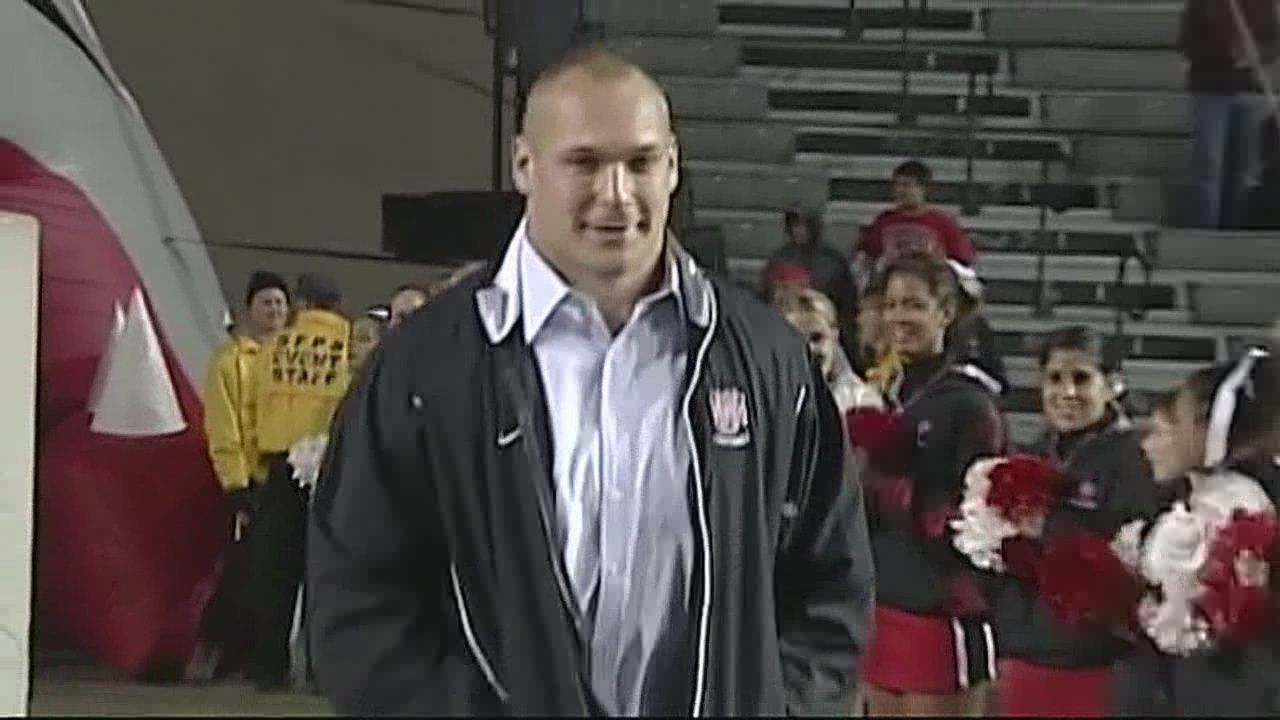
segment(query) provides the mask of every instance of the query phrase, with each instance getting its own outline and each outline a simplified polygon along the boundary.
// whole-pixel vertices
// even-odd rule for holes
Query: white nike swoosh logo
[[[506,447],[510,445],[522,436],[522,430],[518,425],[517,427],[505,433],[499,434],[497,441],[498,447]]]

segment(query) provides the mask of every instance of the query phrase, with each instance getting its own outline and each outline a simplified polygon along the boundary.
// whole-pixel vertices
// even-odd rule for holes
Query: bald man
[[[522,134],[513,145],[512,173],[527,210],[500,263],[468,277],[405,320],[364,372],[336,426],[314,501],[308,609],[316,683],[343,714],[564,715],[792,715],[844,713],[868,629],[872,571],[860,494],[837,409],[801,338],[748,294],[709,278],[665,233],[671,192],[677,185],[678,149],[664,92],[644,71],[605,51],[585,49],[547,70],[532,89]]]

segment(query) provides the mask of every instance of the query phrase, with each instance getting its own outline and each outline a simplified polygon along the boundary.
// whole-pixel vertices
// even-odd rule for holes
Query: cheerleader
[[[1239,510],[1271,517],[1280,498],[1280,479],[1274,459],[1278,449],[1276,432],[1280,417],[1280,384],[1276,360],[1255,350],[1238,363],[1214,366],[1193,374],[1157,408],[1144,449],[1158,478],[1169,490],[1170,499],[1152,521],[1136,526],[1133,550],[1127,552],[1149,585],[1179,565],[1179,557],[1160,530],[1182,517],[1199,518],[1210,531],[1202,533],[1204,540],[1188,547],[1182,560],[1201,558],[1193,573],[1185,573],[1193,583],[1202,583],[1208,567],[1203,561],[1215,533]],[[1156,591],[1149,592],[1138,615],[1146,651],[1122,663],[1117,674],[1113,709],[1119,714],[1154,714],[1192,717],[1273,716],[1280,714],[1280,652],[1275,625],[1234,638],[1218,637],[1224,632],[1204,620],[1218,601],[1197,591],[1178,602],[1177,584],[1163,580]],[[1262,586],[1274,608],[1276,572],[1270,570],[1271,582]],[[1172,632],[1178,627],[1193,627],[1196,632]],[[1167,620],[1186,618],[1178,624]]]
[[[1121,384],[1117,369],[1104,354],[1102,337],[1087,327],[1073,326],[1056,330],[1047,336],[1038,356],[1042,412],[1048,431],[1032,451],[1051,460],[1059,469],[1063,482],[1062,498],[1047,516],[1042,536],[1048,542],[1064,530],[1081,529],[1110,537],[1132,519],[1148,516],[1154,509],[1154,484],[1136,432],[1117,402]],[[1071,628],[1056,620],[1028,580],[1004,574],[995,583],[993,611],[1000,656],[996,701],[1001,716],[1068,717],[1099,717],[1106,716],[1112,667],[1131,647],[1104,627]]]
[[[953,364],[943,352],[947,328],[956,320],[957,290],[954,277],[943,259],[914,252],[894,259],[880,273],[884,290],[881,321],[890,350],[903,361],[902,375],[888,396],[898,413],[893,435],[902,443],[895,468],[873,461],[875,481],[871,532],[877,575],[876,633],[863,664],[870,715],[962,716],[995,672],[994,633],[985,620],[985,605],[973,570],[951,546],[949,521],[956,513],[966,469],[978,457],[1001,453],[1004,443],[1003,425],[995,401],[999,386],[975,366]]]

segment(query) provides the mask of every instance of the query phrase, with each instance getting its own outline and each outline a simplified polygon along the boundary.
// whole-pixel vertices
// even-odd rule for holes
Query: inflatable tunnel
[[[172,244],[167,238],[198,238],[192,218],[135,104],[113,73],[80,0],[17,0],[0,6],[0,209],[35,217],[40,226],[40,306],[38,346],[36,604],[37,632],[66,638],[111,667],[134,675],[183,667],[194,647],[200,616],[215,583],[217,560],[227,540],[228,521],[206,452],[198,387],[208,358],[222,338],[225,303],[206,250],[199,243]]]

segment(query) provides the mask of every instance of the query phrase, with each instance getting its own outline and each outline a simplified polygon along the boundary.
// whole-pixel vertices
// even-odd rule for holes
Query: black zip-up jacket
[[[1155,485],[1135,431],[1127,418],[1112,416],[1094,427],[1062,436],[1051,434],[1042,439],[1031,451],[1059,462],[1066,481],[1064,497],[1047,518],[1044,535],[1046,542],[1066,531],[1085,530],[1110,538],[1128,521],[1149,516],[1155,507]],[[1111,633],[1109,628],[1072,629],[1057,621],[1032,587],[1025,581],[1005,575],[996,580],[993,610],[1000,655],[1046,666],[1068,668],[1108,666],[1132,649],[1130,643]]]
[[[1112,709],[1116,715],[1140,715],[1190,717],[1280,717],[1280,629],[1273,627],[1269,637],[1243,647],[1229,647],[1184,658],[1163,654],[1144,637],[1135,653],[1118,664],[1113,683]],[[1280,507],[1280,469],[1273,461],[1232,461],[1227,468],[1255,478],[1273,503]],[[1184,480],[1174,484],[1171,492],[1152,519],[1191,494],[1190,482]]]
[[[956,580],[971,576],[974,590],[979,590],[970,565],[952,545],[952,531],[945,519],[955,516],[962,496],[964,474],[975,459],[1001,454],[1005,444],[1003,422],[994,400],[1000,386],[974,365],[949,366],[942,357],[907,365],[897,396],[904,404],[902,422],[908,446],[906,478],[911,486],[910,504],[905,508],[874,502],[871,536],[876,566],[885,570],[877,574],[877,602],[914,614],[955,617],[977,615],[973,608],[956,604]]]
[[[338,418],[315,494],[308,546],[308,617],[314,673],[319,690],[344,714],[583,715],[593,711],[584,679],[585,660],[561,551],[553,538],[551,439],[535,356],[520,332],[511,332],[510,302],[488,271],[470,279],[411,316],[372,356]],[[690,317],[691,351],[684,423],[691,438],[690,504],[696,538],[691,597],[690,715],[836,714],[844,711],[869,628],[873,576],[861,498],[837,409],[800,337],[769,309],[741,291],[712,281],[684,253],[679,254],[680,289]],[[719,442],[709,408],[710,389],[742,388],[750,405],[747,442]]]

